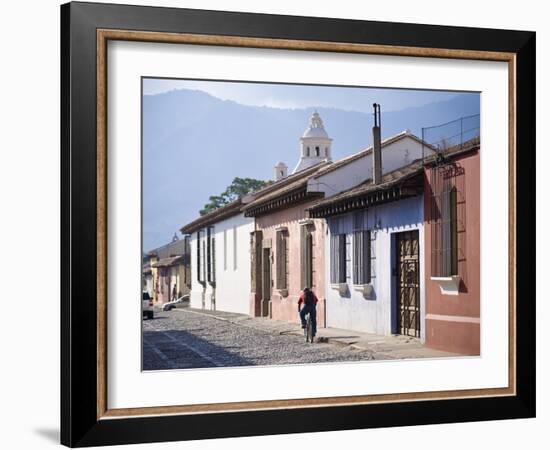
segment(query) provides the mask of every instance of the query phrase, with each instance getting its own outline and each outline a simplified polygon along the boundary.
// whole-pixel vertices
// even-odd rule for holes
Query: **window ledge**
[[[348,291],[348,287],[347,283],[331,283],[330,287],[333,289],[338,290],[340,294],[341,295],[345,295]]]
[[[278,289],[280,296],[284,298],[288,297],[289,294],[288,289]]]
[[[373,285],[369,283],[370,284],[353,285],[353,289],[361,293],[365,299],[370,299],[373,297],[374,289]]]
[[[452,295],[456,296],[459,295],[459,287],[461,279],[459,275],[455,275],[447,277],[431,277],[431,280],[436,282],[439,286],[442,295]]]

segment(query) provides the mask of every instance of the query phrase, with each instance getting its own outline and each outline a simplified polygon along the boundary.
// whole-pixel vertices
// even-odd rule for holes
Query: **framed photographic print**
[[[62,443],[70,447],[535,417],[535,306],[534,299],[535,33],[530,32],[70,2],[61,7],[62,139]]]

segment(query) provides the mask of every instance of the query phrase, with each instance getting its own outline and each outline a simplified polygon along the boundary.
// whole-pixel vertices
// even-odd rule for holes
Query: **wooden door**
[[[271,299],[272,283],[272,277],[271,248],[263,248],[262,263],[262,316],[267,316],[268,310],[268,304]]]
[[[397,289],[397,302],[398,332],[404,335],[420,337],[420,285],[419,262],[419,243],[418,230],[399,233],[396,235]]]

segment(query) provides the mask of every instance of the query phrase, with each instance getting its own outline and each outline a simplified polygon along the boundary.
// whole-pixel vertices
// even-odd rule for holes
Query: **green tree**
[[[244,178],[236,177],[223,193],[222,191],[221,195],[209,196],[209,201],[200,211],[200,215],[205,215],[245,195],[256,191],[266,186],[272,182],[250,178]]]

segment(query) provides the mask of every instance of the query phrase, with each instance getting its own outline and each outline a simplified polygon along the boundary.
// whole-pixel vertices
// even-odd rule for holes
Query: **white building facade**
[[[328,226],[328,238],[326,242],[326,278],[329,282],[326,295],[327,327],[339,328],[384,335],[401,334],[401,327],[399,321],[401,312],[398,298],[399,268],[398,255],[400,243],[404,237],[413,242],[411,251],[415,253],[416,277],[412,281],[415,285],[418,317],[413,318],[418,321],[412,334],[424,340],[425,295],[424,290],[424,264],[423,197],[419,195],[414,197],[327,218]],[[338,279],[334,272],[334,259],[343,259],[343,279]],[[335,249],[334,243],[339,237],[344,244],[344,249]],[[418,327],[419,334],[414,333]]]
[[[316,176],[308,181],[308,191],[315,192],[323,192],[326,198],[354,187],[372,177],[373,165],[372,146],[336,161],[327,167]],[[421,140],[406,130],[381,142],[382,165],[382,175],[408,165],[417,160],[430,156],[433,152],[430,147],[423,145]]]
[[[192,308],[213,310],[249,314],[249,295],[251,288],[251,271],[249,245],[250,233],[254,232],[254,219],[245,217],[240,211],[241,202],[238,200],[198,219],[182,228],[182,232],[190,235],[191,257],[191,281],[190,304]]]
[[[308,190],[324,192],[324,199],[309,209],[310,217],[327,219],[327,236],[325,240],[326,326],[384,335],[403,334],[418,337],[424,341],[425,296],[423,283],[424,275],[424,214],[422,158],[432,154],[432,149],[422,144],[422,140],[405,131],[381,142],[382,181],[375,186],[372,181],[373,165],[373,149],[369,148],[335,162],[308,182]]]

